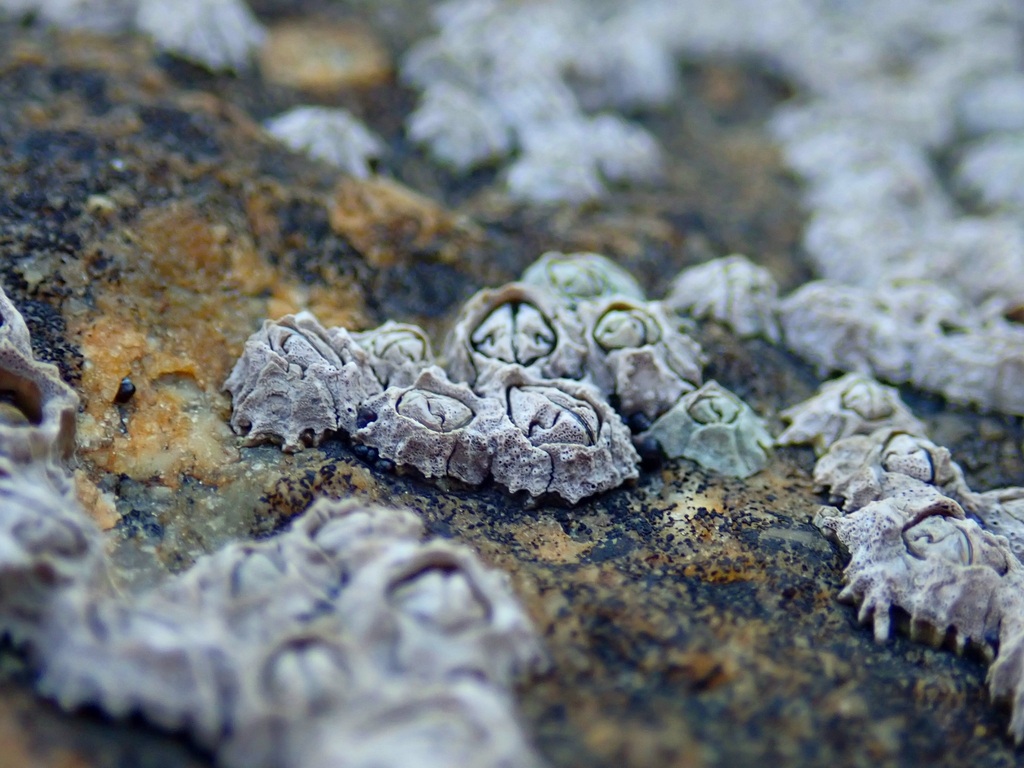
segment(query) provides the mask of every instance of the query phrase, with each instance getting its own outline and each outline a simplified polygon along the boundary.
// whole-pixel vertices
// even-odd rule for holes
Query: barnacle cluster
[[[37,688],[67,709],[96,705],[114,718],[138,714],[159,727],[186,732],[216,754],[223,765],[267,768],[343,764],[355,766],[536,766],[540,762],[517,724],[509,690],[515,679],[548,663],[529,619],[515,599],[506,575],[486,568],[469,548],[439,539],[423,541],[423,525],[413,513],[320,498],[282,534],[260,542],[231,544],[145,594],[122,597],[110,582],[102,534],[76,500],[70,476],[62,463],[72,448],[76,397],[51,366],[32,359],[27,328],[18,312],[0,290],[0,379],[5,397],[0,436],[0,634],[22,646],[39,673]],[[391,326],[367,343],[396,381],[414,345],[402,327]]]
[[[56,26],[73,29],[87,29],[105,33],[119,33],[134,30],[150,35],[157,47],[214,71],[235,71],[249,68],[256,53],[265,40],[266,32],[244,0],[175,0],[174,4],[159,0],[0,0],[0,11],[18,15],[31,13]]]
[[[980,494],[970,489],[948,450],[931,442],[894,391],[864,376],[848,375],[823,386],[820,394],[782,414],[792,423],[780,439],[789,443],[812,443],[819,455],[814,472],[815,481],[839,507],[822,507],[815,520],[821,531],[850,553],[840,599],[858,604],[860,621],[872,623],[876,639],[883,642],[891,634],[894,608],[909,614],[911,638],[938,646],[950,640],[958,652],[972,646],[992,661],[987,682],[993,699],[1008,701],[1013,709],[1010,732],[1018,743],[1024,740],[1024,565],[1024,524],[1012,504],[1024,496],[1023,489],[1010,488]]]
[[[431,478],[450,478],[475,486],[489,478],[513,492],[524,490],[533,497],[554,493],[571,503],[637,478],[639,456],[633,444],[655,442],[670,458],[687,457],[725,474],[746,476],[764,468],[772,441],[760,419],[743,402],[712,381],[702,387],[703,352],[683,330],[684,321],[656,302],[646,301],[636,280],[608,259],[594,253],[566,254],[547,253],[525,271],[522,281],[477,293],[463,305],[444,343],[444,368],[437,366],[427,337],[415,326],[390,323],[370,332],[353,333],[341,328],[325,329],[307,312],[268,322],[247,341],[243,354],[224,386],[233,397],[232,427],[251,442],[274,441],[291,451],[320,442],[329,433],[342,432],[376,457]]]

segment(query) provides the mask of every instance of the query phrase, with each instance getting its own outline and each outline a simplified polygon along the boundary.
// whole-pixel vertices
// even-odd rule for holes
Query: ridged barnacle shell
[[[140,0],[135,22],[139,30],[152,36],[156,46],[213,71],[240,71],[248,69],[256,52],[263,44],[267,33],[243,0],[179,0],[171,6],[161,0]]]
[[[42,666],[38,689],[68,710],[88,705],[98,706],[111,717],[121,718],[137,713],[156,726],[169,730],[186,730],[201,744],[210,748],[222,740],[237,707],[243,673],[236,655],[230,650],[239,641],[226,633],[216,617],[203,614],[170,615],[162,610],[147,610],[129,600],[94,597],[71,607],[67,616],[46,626],[46,637],[40,641]]]
[[[834,499],[842,500],[844,510],[851,511],[904,488],[907,484],[902,478],[932,486],[971,510],[974,496],[967,486],[961,468],[953,461],[949,451],[920,436],[882,427],[868,435],[854,435],[837,441],[815,464],[814,481],[819,488],[826,489]]]
[[[219,761],[229,766],[260,768],[294,764],[287,761],[291,738],[305,730],[304,723],[329,714],[342,718],[345,712],[358,706],[381,680],[365,651],[340,632],[341,627],[331,624],[304,628],[285,632],[271,643],[240,649],[241,656],[246,660],[238,711],[233,713],[230,735],[218,751]]]
[[[352,338],[369,356],[371,366],[377,378],[384,387],[393,386],[408,386],[414,381],[423,369],[434,364],[434,357],[429,338],[419,326],[388,321],[381,326],[368,331],[352,334]]]
[[[424,533],[422,521],[411,511],[370,505],[350,499],[340,500],[321,497],[294,523],[294,531],[314,544],[326,555],[341,573],[349,574],[387,548],[402,545],[416,546]]]
[[[614,298],[581,303],[578,310],[585,327],[585,339],[588,346],[587,369],[592,380],[601,391],[612,400],[617,410],[627,418],[641,413],[652,421],[673,406],[683,394],[692,391],[701,385],[704,358],[699,344],[680,330],[677,323],[668,317],[658,303]]]
[[[500,400],[507,416],[504,425],[492,433],[495,448],[491,471],[495,481],[514,492],[525,490],[533,497],[552,492],[574,504],[582,498],[613,488],[637,477],[639,458],[630,440],[629,430],[596,389],[582,382],[536,378],[521,368],[509,366],[488,382],[487,393]]]
[[[26,324],[21,314],[7,296],[5,292],[0,287],[0,339],[7,340],[27,357],[32,357],[30,333]]]
[[[642,288],[628,272],[603,255],[589,252],[564,253],[551,251],[545,253],[522,273],[521,282],[546,288],[557,295],[573,309],[579,302],[615,296],[641,301],[645,298]]]
[[[1013,571],[1018,590],[1020,565],[1011,554],[1004,539],[981,529],[975,521],[964,519],[962,511],[951,499],[923,494],[918,501],[888,498],[872,502],[848,515],[818,515],[817,525],[850,552],[851,559],[844,573],[845,586],[839,598],[859,604],[860,622],[873,621],[875,638],[884,642],[891,632],[891,609],[897,606],[911,615],[911,637],[938,645],[952,633],[959,651],[969,644],[986,647],[998,636],[1001,619],[997,592],[1010,585],[1004,578]]]
[[[33,641],[54,608],[53,603],[65,593],[99,591],[109,586],[102,533],[80,508],[68,479],[45,462],[19,466],[7,459],[0,459],[0,576],[0,636],[8,635],[18,642]]]
[[[300,532],[290,531],[267,541],[232,544],[217,552],[199,559],[191,569],[173,578],[139,599],[139,604],[150,610],[183,616],[203,614],[217,617],[233,635],[255,642],[280,631],[280,627],[300,625],[318,612],[347,576],[330,557]]]
[[[479,291],[464,304],[456,322],[446,338],[445,350],[448,372],[453,380],[464,381],[475,388],[483,381],[510,365],[520,366],[546,378],[578,378],[582,376],[586,348],[580,341],[582,333],[576,321],[555,295],[542,287],[520,283],[511,283],[497,289]]]
[[[366,401],[360,412],[360,427],[352,436],[355,442],[375,448],[380,456],[400,466],[411,466],[427,477],[451,477],[472,485],[482,483],[490,471],[492,448],[491,434],[502,422],[505,416],[501,401],[479,396],[465,385],[451,383],[441,368],[431,367],[422,372],[413,384],[407,387],[390,387],[381,394]]]
[[[443,768],[447,766],[474,766],[478,768],[540,768],[544,763],[529,745],[519,725],[508,697],[494,687],[483,682],[464,679],[440,684],[405,684],[386,681],[362,698],[359,706],[327,714],[315,720],[289,739],[290,750],[282,764],[307,768],[375,768],[401,765],[410,768]]]
[[[657,420],[641,437],[654,439],[669,458],[688,458],[707,468],[729,476],[747,477],[763,469],[767,464],[771,451],[773,440],[762,419],[740,398],[714,381],[709,381],[698,389],[683,395],[675,405]]]
[[[267,121],[264,127],[269,134],[295,152],[301,152],[314,160],[332,165],[344,172],[358,178],[366,178],[371,175],[371,161],[380,158],[387,148],[383,141],[346,109],[315,106],[297,106]]]
[[[355,430],[359,406],[368,398],[383,391],[372,369],[370,358],[344,329],[324,329],[312,314],[304,312],[295,315],[288,315],[277,321],[265,321],[261,329],[247,340],[243,353],[223,387],[232,395],[231,427],[251,444],[263,441],[281,442],[285,451],[295,451],[320,442],[328,432],[339,430],[350,432]]]
[[[741,337],[762,336],[776,343],[780,336],[776,314],[778,299],[778,287],[770,272],[741,255],[730,255],[684,270],[675,278],[663,303],[671,311],[703,320],[710,319],[728,326]]]
[[[341,596],[338,609],[359,645],[373,649],[382,667],[390,672],[446,681],[464,676],[477,677],[505,687],[521,675],[543,663],[544,653],[527,615],[517,601],[506,573],[486,568],[470,548],[437,538],[413,549],[391,548],[358,570]]]
[[[781,412],[780,417],[790,424],[777,439],[779,445],[811,444],[819,457],[839,439],[859,434],[866,435],[882,427],[922,436],[925,432],[924,425],[916,419],[900,398],[898,391],[862,374],[850,373],[823,384],[816,395]]]

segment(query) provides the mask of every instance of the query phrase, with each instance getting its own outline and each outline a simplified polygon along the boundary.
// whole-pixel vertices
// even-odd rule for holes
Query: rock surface
[[[410,149],[399,128],[412,107],[407,93],[391,82],[330,94],[322,102],[350,109],[390,143],[381,170],[413,194],[363,195],[367,217],[382,198],[427,201],[376,214],[385,226],[332,226],[331,197],[340,180],[335,173],[264,139],[259,123],[309,98],[252,76],[212,76],[156,54],[144,40],[57,33],[0,22],[0,280],[29,325],[37,355],[56,364],[81,397],[78,428],[79,495],[105,525],[120,589],[137,592],[225,543],[273,532],[324,493],[402,506],[420,514],[429,532],[471,544],[489,564],[505,570],[548,644],[554,671],[521,686],[520,712],[541,753],[553,766],[1012,764],[1017,757],[1005,733],[1009,716],[988,704],[983,663],[897,638],[881,647],[837,599],[845,558],[815,530],[811,450],[786,449],[748,481],[726,480],[683,460],[645,467],[637,484],[570,506],[529,505],[494,488],[445,490],[377,467],[337,439],[292,456],[270,446],[243,448],[228,427],[229,400],[220,389],[247,338],[264,319],[310,308],[325,324],[369,328],[390,320],[418,323],[440,335],[459,303],[480,288],[509,282],[544,251],[596,251],[615,257],[657,297],[680,268],[729,253],[749,253],[789,291],[810,277],[797,248],[802,223],[795,193],[761,124],[787,87],[762,71],[722,61],[682,67],[684,90],[667,110],[643,118],[666,152],[662,187],[617,190],[602,204],[580,209],[533,209],[512,204],[486,187],[487,174],[459,180]],[[207,766],[211,758],[142,724],[109,722],[90,712],[67,716],[30,694],[23,661],[9,649],[0,694],[0,746],[10,766]],[[1020,420],[976,415],[907,390],[904,396],[938,443],[949,447],[976,489],[1024,485]],[[713,324],[696,333],[709,361],[705,372],[767,415],[805,399],[819,383],[812,370],[760,340],[742,341]],[[413,3],[393,3],[365,20],[395,48],[422,34]],[[298,7],[337,22],[347,7],[311,0]],[[281,16],[281,6],[268,1],[255,10]],[[119,397],[126,376],[135,395]]]

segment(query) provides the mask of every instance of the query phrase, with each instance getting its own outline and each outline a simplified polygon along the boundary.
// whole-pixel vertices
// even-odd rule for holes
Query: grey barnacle
[[[365,332],[353,333],[352,337],[356,342],[369,356],[372,369],[383,386],[407,386],[413,383],[423,369],[434,364],[434,357],[429,338],[419,326],[388,321],[377,328]]]
[[[747,477],[761,470],[767,465],[773,441],[763,422],[746,403],[714,381],[709,381],[700,388],[683,396],[678,403],[658,419],[642,437],[650,437],[659,444],[669,458],[688,458],[707,468],[730,476]]]
[[[521,282],[546,288],[556,294],[573,309],[580,302],[615,296],[641,301],[645,300],[643,290],[630,274],[605,256],[589,252],[564,253],[551,251],[544,254],[524,271],[521,278]]]
[[[642,414],[652,421],[673,406],[682,395],[693,390],[702,383],[703,354],[699,345],[678,329],[678,323],[671,321],[657,303],[613,298],[581,303],[578,312],[584,323],[588,350],[587,366],[591,379],[606,396],[613,398],[619,412],[628,419],[636,414]]]
[[[359,427],[352,435],[354,441],[376,449],[380,456],[400,466],[412,466],[428,478],[449,476],[469,484],[480,484],[489,474],[493,450],[491,433],[499,428],[505,416],[501,402],[493,398],[478,396],[465,385],[451,383],[441,368],[431,367],[422,372],[412,385],[405,387],[390,387],[381,394],[368,400],[361,409]]]
[[[495,481],[514,492],[526,490],[532,497],[554,492],[574,505],[580,499],[618,486],[637,477],[639,457],[631,443],[629,430],[592,385],[581,382],[536,378],[521,368],[508,366],[489,382],[487,392],[502,402],[507,416],[506,423],[492,433],[495,447],[491,471]]]
[[[873,621],[876,640],[885,641],[891,632],[891,608],[898,607],[911,615],[911,637],[938,645],[952,632],[958,651],[973,643],[992,656],[991,640],[999,635],[1001,620],[998,592],[1007,587],[1020,589],[1020,565],[1009,550],[1005,539],[987,532],[972,520],[964,519],[962,510],[950,499],[926,493],[919,496],[887,498],[871,502],[855,512],[844,515],[825,511],[815,519],[819,528],[849,551],[852,558],[844,573],[845,586],[839,598],[859,604],[859,617],[862,622]]]
[[[896,389],[883,385],[866,375],[850,373],[822,385],[815,396],[782,412],[779,417],[790,424],[777,440],[780,445],[811,444],[819,457],[837,441],[848,436],[869,434],[879,428],[888,428],[922,436],[925,431],[924,425],[916,419],[902,401]]]
[[[480,291],[466,302],[446,340],[445,348],[448,373],[454,380],[466,382],[476,388],[485,380],[510,365],[522,367],[548,378],[580,378],[583,374],[583,366],[586,350],[579,340],[582,334],[575,320],[553,293],[541,287],[522,283],[511,283],[497,289]]]
[[[728,326],[739,336],[762,336],[776,343],[780,337],[776,314],[778,287],[770,272],[741,255],[731,255],[684,270],[674,280],[664,301],[666,307],[678,313],[700,319],[711,319]]]
[[[828,490],[833,499],[842,500],[844,511],[855,510],[872,501],[888,496],[905,488],[908,482],[929,485],[973,511],[976,497],[967,486],[961,468],[953,461],[948,449],[937,445],[923,437],[883,427],[867,435],[854,435],[837,441],[815,464],[814,481],[817,486]]]
[[[505,687],[525,673],[543,665],[546,659],[528,617],[515,599],[506,574],[486,568],[470,549],[447,541],[434,540],[413,548],[390,548],[358,570],[343,593],[338,607],[345,624],[360,646],[374,649],[382,668],[393,674],[431,675],[435,680],[451,680],[468,675]]]
[[[306,445],[319,443],[329,431],[355,431],[359,405],[383,389],[373,372],[370,358],[344,329],[324,329],[309,312],[264,322],[262,329],[247,339],[243,353],[223,387],[233,396],[231,426],[238,433],[246,435],[248,443],[279,441],[287,451],[299,450]]]

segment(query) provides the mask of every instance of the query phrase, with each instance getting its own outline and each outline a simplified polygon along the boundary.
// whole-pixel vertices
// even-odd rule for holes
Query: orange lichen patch
[[[394,266],[402,254],[427,253],[439,261],[453,262],[466,241],[476,236],[476,228],[467,220],[456,217],[432,200],[394,181],[379,176],[367,179],[345,178],[338,185],[328,203],[329,222],[335,233],[345,238],[373,267],[384,268]]]
[[[184,473],[214,482],[217,467],[236,457],[233,438],[222,417],[226,403],[219,391],[245,340],[266,314],[266,301],[259,296],[274,284],[274,273],[244,237],[232,237],[228,225],[211,223],[193,206],[172,204],[142,212],[134,227],[109,238],[95,251],[118,265],[116,281],[97,280],[93,286],[94,310],[67,313],[69,333],[76,339],[85,358],[81,384],[84,413],[80,421],[80,454],[100,467],[141,479],[157,478],[174,486]],[[112,402],[122,379],[128,375],[137,394],[121,408]]]
[[[83,470],[79,469],[74,471],[74,479],[76,495],[83,507],[96,524],[103,530],[110,530],[116,525],[120,518],[115,505],[113,495],[102,491],[88,476]]]
[[[588,553],[594,547],[593,543],[577,542],[567,535],[557,522],[549,518],[542,518],[531,525],[516,529],[514,534],[516,539],[532,555],[546,562],[567,564],[579,562],[580,557]]]
[[[268,303],[268,317],[274,319],[304,310],[312,312],[325,327],[342,327],[352,330],[360,330],[366,328],[367,322],[364,313],[355,308],[362,306],[362,300],[354,286],[341,285],[337,287],[321,285],[312,286],[289,283],[279,283],[274,289]]]
[[[370,29],[354,22],[340,23],[314,19],[282,23],[272,26],[260,54],[260,69],[265,79],[271,82],[331,97],[340,89],[366,87],[381,84],[391,76],[392,67],[388,53]]]

